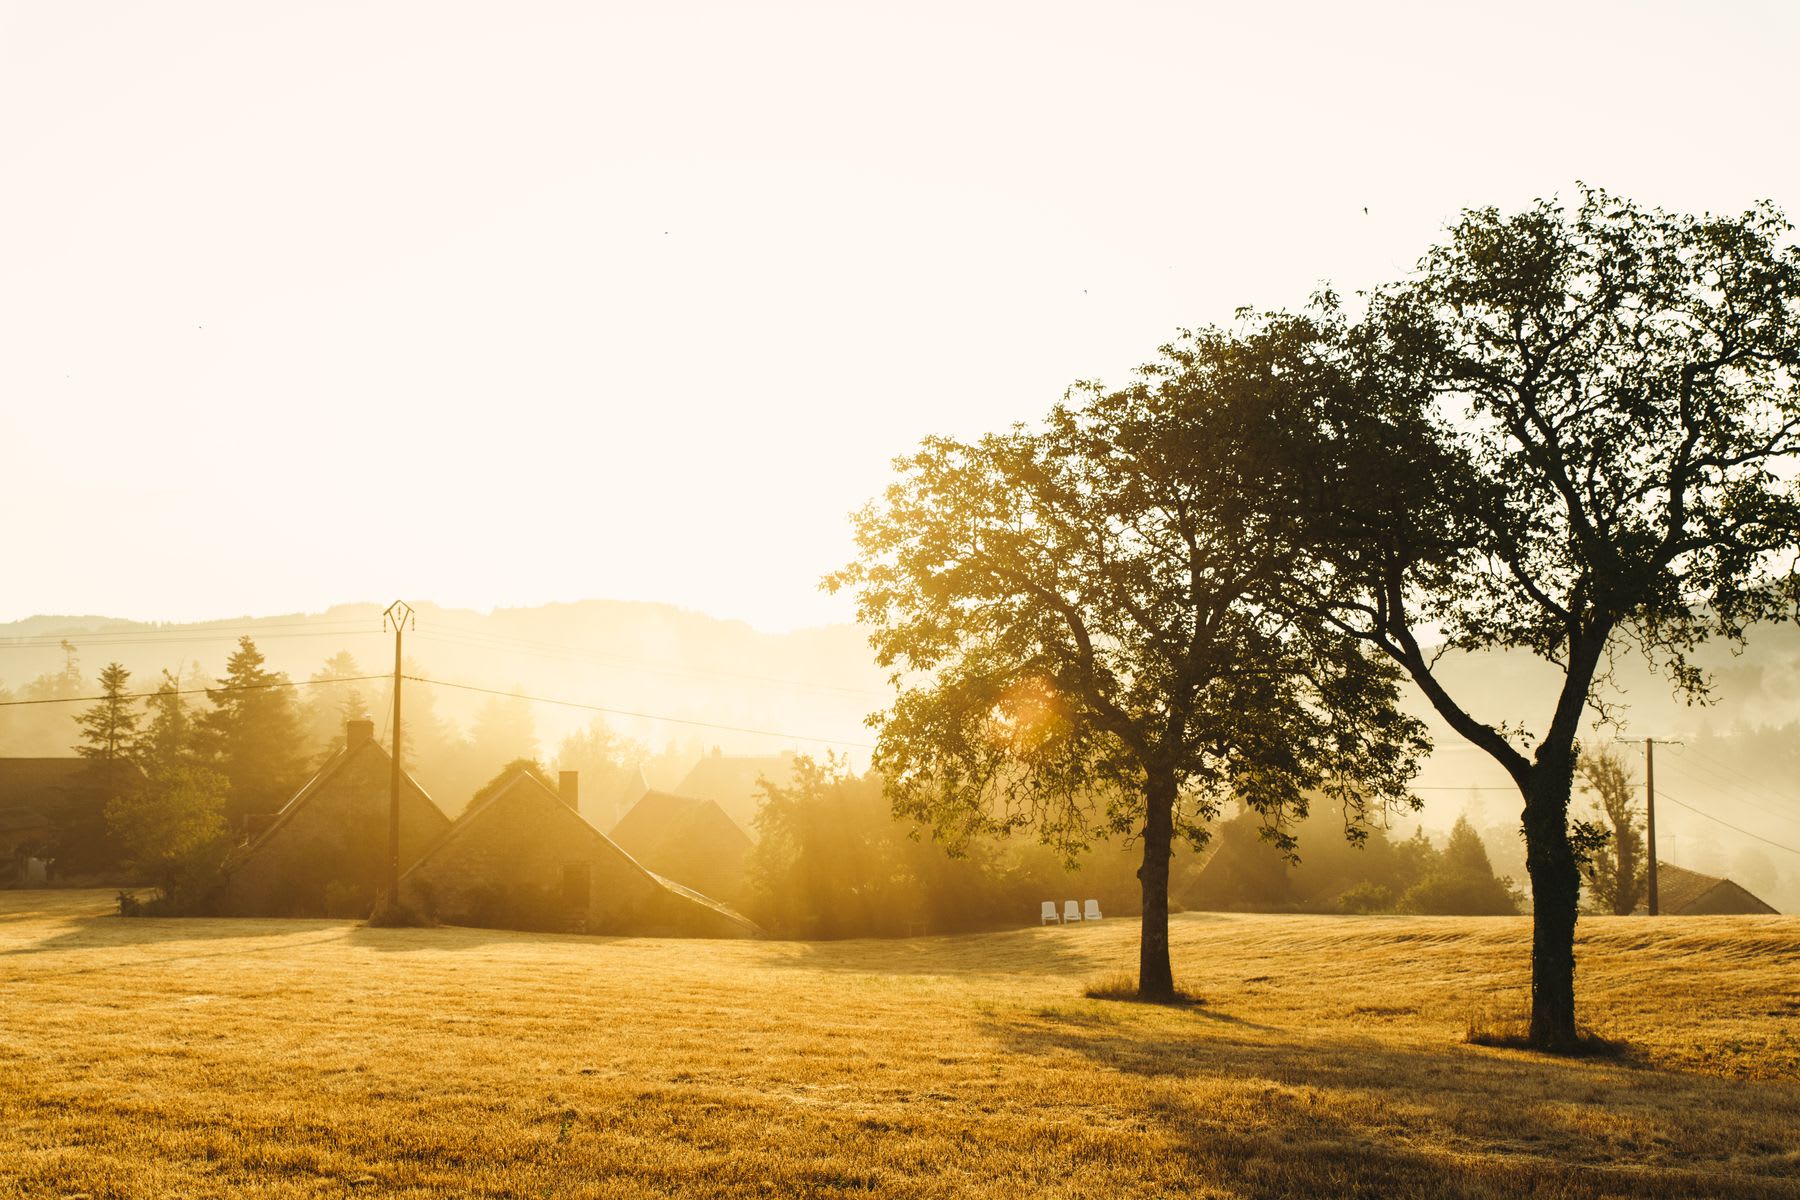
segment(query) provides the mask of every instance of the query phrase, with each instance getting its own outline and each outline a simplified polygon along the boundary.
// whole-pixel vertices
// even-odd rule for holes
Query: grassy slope
[[[771,1195],[1038,1196],[1800,1196],[1800,918],[1587,919],[1580,985],[1589,1019],[1640,1048],[1630,1062],[1557,1061],[1459,1043],[1471,1007],[1515,1007],[1523,996],[1526,926],[1522,920],[1179,916],[1174,925],[1179,977],[1211,1000],[1203,1009],[1169,1010],[1081,999],[1083,983],[1132,964],[1134,922],[957,938],[834,944],[630,941],[463,930],[374,930],[325,921],[119,921],[97,893],[0,893],[0,1196],[508,1196]]]

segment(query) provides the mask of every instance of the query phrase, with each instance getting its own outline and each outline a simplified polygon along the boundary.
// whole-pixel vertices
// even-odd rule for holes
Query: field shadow
[[[1079,978],[1117,965],[1116,947],[1075,936],[1066,938],[1052,930],[1024,929],[893,938],[794,941],[776,940],[769,942],[791,952],[772,958],[767,965],[786,969],[880,975],[1040,977],[1047,975]]]
[[[471,951],[497,946],[559,946],[575,949],[586,947],[603,947],[647,939],[619,935],[525,930],[459,925],[380,927],[358,922],[348,928],[346,938],[353,945],[385,954],[413,954],[425,952],[450,952]]]
[[[1633,1120],[1705,1129],[1705,1114],[1756,1103],[1736,1081],[1607,1060],[1572,1060],[1490,1052],[1460,1045],[1409,1046],[1360,1037],[1288,1035],[1233,1015],[1195,1007],[1145,1030],[1110,1018],[1059,1009],[988,1017],[982,1028],[1008,1056],[1053,1058],[1080,1055],[1096,1070],[1156,1081],[1160,1086],[1142,1111],[1168,1138],[1195,1174],[1246,1197],[1317,1195],[1376,1198],[1423,1195],[1495,1199],[1512,1196],[1800,1198],[1786,1138],[1766,1137],[1736,1172],[1703,1163],[1688,1164],[1653,1130],[1639,1146],[1622,1121],[1618,1135],[1596,1136],[1596,1116],[1610,1105],[1630,1105]],[[1800,1092],[1772,1085],[1763,1095],[1772,1129],[1800,1116]],[[1229,1104],[1199,1100],[1221,1084],[1233,1097]]]
[[[99,948],[152,948],[169,943],[202,940],[235,940],[284,936],[316,930],[342,930],[343,921],[200,917],[124,917],[114,913],[55,917],[59,932],[0,950],[0,959]]]

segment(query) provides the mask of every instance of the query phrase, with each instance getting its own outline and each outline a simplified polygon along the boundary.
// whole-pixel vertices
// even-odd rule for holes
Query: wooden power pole
[[[395,637],[395,658],[394,663],[388,853],[386,877],[386,904],[390,910],[399,904],[398,890],[400,855],[400,812],[402,736],[402,638],[404,627],[410,622],[416,629],[416,620],[412,607],[402,600],[396,600],[384,613],[384,629],[391,624]]]
[[[1646,738],[1644,744],[1646,768],[1646,826],[1647,856],[1647,911],[1652,917],[1659,914],[1658,877],[1654,804],[1654,739]]]

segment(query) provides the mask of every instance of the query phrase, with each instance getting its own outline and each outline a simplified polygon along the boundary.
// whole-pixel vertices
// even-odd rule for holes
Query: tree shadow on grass
[[[1168,1135],[1195,1175],[1244,1196],[1457,1197],[1800,1197],[1789,1130],[1800,1120],[1800,1091],[1781,1084],[1752,1089],[1719,1077],[1636,1067],[1618,1062],[1501,1054],[1454,1044],[1433,1048],[1338,1036],[1256,1037],[1253,1031],[1277,1032],[1223,1013],[1192,1007],[1168,1021],[1125,1023],[1057,1009],[988,1019],[986,1029],[1009,1055],[1056,1057],[1079,1054],[1098,1070],[1155,1081],[1141,1115]],[[1741,1128],[1723,1129],[1721,1113],[1742,1117]]]
[[[217,958],[236,958],[288,952],[297,947],[343,941],[346,933],[341,922],[282,922],[284,929],[257,922],[233,922],[250,928],[223,930],[216,927],[226,923],[218,919],[155,918],[139,919],[94,917],[77,919],[80,926],[24,946],[0,950],[0,960],[10,960],[19,970],[0,979],[41,979],[83,975],[141,971],[151,967]],[[89,963],[76,958],[75,965],[59,967],[50,962],[41,970],[36,963],[18,962],[20,957],[50,954],[78,954],[85,951],[125,951],[128,957],[107,956],[104,961]],[[217,942],[218,949],[179,949]],[[213,928],[196,930],[194,926],[202,923]],[[249,939],[264,939],[257,944],[245,945]]]
[[[1029,928],[909,937],[820,940],[771,940],[770,944],[788,952],[770,956],[768,966],[800,970],[882,975],[1053,978],[1080,980],[1118,966],[1120,946],[1114,937],[1093,937],[1102,931]],[[1135,957],[1137,923],[1130,923],[1132,953]]]

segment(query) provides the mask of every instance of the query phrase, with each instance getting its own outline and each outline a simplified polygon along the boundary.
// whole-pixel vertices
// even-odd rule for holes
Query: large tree
[[[167,905],[176,911],[201,901],[216,879],[227,845],[224,815],[226,779],[214,771],[191,765],[176,764],[155,772],[131,793],[114,797],[104,809],[109,828],[122,847],[129,867],[158,886]]]
[[[206,691],[213,708],[196,719],[198,742],[213,767],[228,780],[227,820],[235,823],[248,814],[278,811],[303,779],[306,743],[291,683],[285,674],[268,672],[264,657],[249,636],[244,636],[227,664],[227,673],[218,686]]]
[[[1292,596],[1329,582],[1305,573],[1291,433],[1293,381],[1269,376],[1266,348],[1207,331],[1165,348],[1164,358],[1124,390],[1080,389],[1036,431],[1019,427],[972,442],[934,437],[898,465],[900,479],[855,519],[860,558],[825,583],[855,589],[880,662],[892,670],[899,695],[883,715],[874,760],[897,812],[927,822],[955,849],[976,833],[1029,828],[1073,855],[1093,837],[1135,831],[1142,836],[1140,994],[1163,999],[1175,992],[1168,943],[1168,874],[1175,837],[1201,841],[1224,799],[1234,795],[1264,816],[1270,837],[1290,849],[1289,820],[1305,812],[1308,789],[1323,788],[1344,804],[1352,830],[1369,807],[1402,802],[1422,731],[1395,709],[1396,673],[1362,648],[1293,619]]]
[[[1732,217],[1696,217],[1651,210],[1587,188],[1573,209],[1545,200],[1515,215],[1469,210],[1408,281],[1372,296],[1366,318],[1343,335],[1341,371],[1330,383],[1360,398],[1329,406],[1334,420],[1360,410],[1362,422],[1337,425],[1338,453],[1321,474],[1320,529],[1346,549],[1337,566],[1363,585],[1358,605],[1335,610],[1340,626],[1402,666],[1453,730],[1492,756],[1519,788],[1534,908],[1531,1043],[1550,1050],[1577,1046],[1573,947],[1581,877],[1568,812],[1581,730],[1616,651],[1642,651],[1689,697],[1704,696],[1709,683],[1689,655],[1710,636],[1741,642],[1750,622],[1788,615],[1794,591],[1790,567],[1800,521],[1790,470],[1800,443],[1800,253],[1787,243],[1788,224],[1768,205]],[[1521,728],[1479,713],[1479,684],[1453,693],[1439,650],[1529,652],[1557,666],[1562,680],[1539,723]]]

